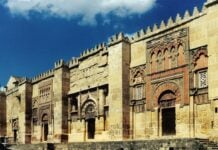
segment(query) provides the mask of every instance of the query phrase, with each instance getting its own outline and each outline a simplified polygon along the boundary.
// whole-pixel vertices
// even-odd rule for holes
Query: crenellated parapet
[[[61,59],[59,60],[54,63],[54,68],[57,69],[62,67],[66,65],[63,59]]]
[[[96,47],[89,49],[88,49],[84,51],[80,54],[80,57],[72,57],[72,58],[68,63],[69,68],[77,67],[79,65],[80,61],[81,61],[100,52],[100,50],[102,55],[108,52],[108,49],[106,43],[101,43],[96,45],[94,46]]]
[[[96,45],[94,46],[96,47],[89,49],[88,49],[82,52],[80,55],[79,59],[83,59],[87,57],[97,53],[102,50],[107,49],[107,47],[106,43],[101,43]]]
[[[69,68],[75,67],[79,65],[79,59],[74,57],[69,61]]]
[[[38,82],[45,79],[53,76],[54,74],[54,70],[52,69],[50,70],[49,70],[36,76],[32,78],[32,82],[35,83],[33,82]]]
[[[196,7],[194,7],[192,13],[190,13],[187,9],[184,14],[184,15],[177,14],[175,18],[171,17],[170,16],[166,23],[163,19],[159,25],[158,24],[154,24],[153,27],[148,26],[146,29],[142,29],[134,34],[130,39],[131,42],[134,42],[147,38],[156,34],[175,27],[179,25],[181,25],[188,22],[192,20],[200,17],[204,15],[205,15],[206,11],[206,4],[202,7],[201,11]],[[217,2],[218,0],[212,0]]]
[[[122,41],[129,42],[128,36],[127,38],[121,31],[120,33],[116,34],[109,38],[109,39],[108,45],[110,46],[118,43]]]

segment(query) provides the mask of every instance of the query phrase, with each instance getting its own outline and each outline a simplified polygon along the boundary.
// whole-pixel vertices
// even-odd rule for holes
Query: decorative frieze
[[[172,33],[168,34],[154,40],[148,41],[147,44],[147,49],[151,49],[155,50],[155,48],[161,47],[163,49],[170,48],[174,45],[175,46],[185,42],[184,39],[181,38],[188,36],[188,28],[184,28],[182,29],[181,29]]]

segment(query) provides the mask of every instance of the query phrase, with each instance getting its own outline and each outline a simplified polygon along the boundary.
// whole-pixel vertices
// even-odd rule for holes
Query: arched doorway
[[[13,142],[16,143],[18,138],[18,119],[14,119],[12,123],[13,135]]]
[[[176,97],[175,93],[171,91],[164,91],[160,96],[158,100],[159,106],[159,127],[161,130],[161,135],[164,136],[172,135],[176,135],[176,111],[175,107]]]
[[[48,139],[49,128],[48,123],[48,115],[46,114],[45,113],[42,117],[42,126],[41,124],[42,132],[41,130],[42,136],[42,141],[47,141]]]
[[[95,114],[96,116],[95,106],[93,104],[90,104],[86,107],[85,112],[85,117],[87,124],[87,138],[90,139],[94,139],[95,137]]]

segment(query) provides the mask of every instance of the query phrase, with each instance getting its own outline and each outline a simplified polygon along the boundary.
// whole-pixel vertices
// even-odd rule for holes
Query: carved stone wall
[[[7,136],[12,142],[21,143],[30,143],[31,141],[31,112],[32,100],[31,102],[32,88],[30,82],[26,79],[24,80],[17,80],[17,82],[14,87],[12,87],[7,91],[6,92],[6,112]],[[13,77],[12,76],[9,82],[12,81]],[[16,130],[16,135],[15,133]]]
[[[102,53],[100,50],[100,52],[87,58],[80,59],[78,65],[74,67],[70,70],[70,93],[80,92],[78,91],[82,90],[85,90],[94,87],[100,86],[108,83],[108,54],[106,53]]]
[[[147,42],[147,62],[148,70],[151,74],[152,73],[158,72],[174,68],[188,63],[189,54],[188,50],[189,46],[188,42],[188,30],[189,29],[186,28],[182,29],[155,39]]]
[[[146,55],[147,59],[147,69],[146,86],[148,94],[147,93],[146,97],[149,101],[147,107],[149,108],[157,106],[157,97],[152,96],[152,93],[156,93],[156,87],[160,84],[170,82],[174,82],[178,85],[182,92],[181,99],[181,104],[189,104],[189,98],[188,91],[184,90],[189,88],[189,69],[187,65],[189,64],[189,45],[188,34],[189,36],[188,28],[184,28],[179,30],[178,30],[156,38],[152,40],[147,42],[147,51]]]
[[[53,105],[52,101],[53,97],[53,81],[54,80],[51,79],[43,81],[38,84],[38,95],[37,97],[33,97],[32,102],[33,100],[32,107],[32,112],[33,116],[32,118],[35,126],[36,125],[40,125],[42,120],[42,116],[46,114],[49,116],[49,120],[51,124],[51,120],[53,109]]]
[[[130,73],[130,85],[133,86],[131,85],[141,84],[145,83],[146,66],[144,65],[140,65],[142,66],[136,66],[138,67],[131,68]]]
[[[41,142],[43,137],[41,136],[43,135],[42,126],[44,120],[43,119],[44,116],[47,116],[49,126],[47,127],[51,128],[52,125],[53,127],[53,122],[52,122],[54,110],[53,105],[54,107],[53,101],[54,101],[53,82],[53,78],[50,77],[50,78],[43,80],[34,84],[33,87],[34,91],[33,92],[34,97],[32,97],[32,138],[32,142],[34,143]],[[49,134],[53,134],[50,129]]]
[[[149,139],[153,139],[162,138],[162,118],[167,117],[162,114],[162,109],[171,109],[173,113],[172,117],[175,124],[176,133],[171,137],[182,138],[192,137],[203,138],[210,138],[218,141],[218,81],[216,77],[218,73],[218,55],[217,51],[218,47],[217,36],[218,30],[217,26],[218,22],[217,16],[218,10],[217,0],[206,3],[200,12],[196,6],[191,15],[187,10],[182,18],[178,13],[175,20],[170,17],[166,25],[163,20],[159,26],[154,25],[152,29],[149,26],[146,31],[143,29],[139,31],[131,38],[125,37],[123,33],[116,34],[110,38],[107,45],[103,44],[98,45],[94,48],[83,52],[80,57],[74,58],[67,63],[62,60],[55,62],[53,69],[41,74],[29,81],[25,78],[11,77],[7,85],[6,98],[6,122],[7,136],[13,138],[13,130],[18,130],[18,142],[23,143],[38,143],[45,142],[43,136],[43,126],[48,124],[48,142],[61,143],[61,142],[106,141]],[[88,135],[90,126],[94,132],[94,138],[90,139]]]
[[[142,65],[140,66],[136,66],[138,67],[131,68],[130,73],[130,104],[133,108],[135,112],[143,112],[145,111],[145,107],[146,99],[145,100],[146,93],[145,86],[146,82],[145,79],[146,69],[146,65]]]
[[[70,139],[68,140],[72,141],[74,139],[75,135],[84,135],[84,131],[82,130],[86,130],[88,129],[83,129],[82,126],[84,127],[84,123],[86,127],[86,125],[88,120],[90,119],[94,119],[96,123],[96,132],[100,135],[105,131],[107,130],[107,125],[108,119],[107,115],[109,108],[108,103],[108,85],[104,85],[99,87],[90,89],[73,94],[68,96],[68,117],[69,127]],[[78,124],[82,124],[79,127]],[[83,138],[87,138],[86,136]]]

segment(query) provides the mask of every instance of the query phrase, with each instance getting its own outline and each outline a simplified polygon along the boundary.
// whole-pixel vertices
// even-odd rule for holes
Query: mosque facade
[[[83,52],[80,57],[74,58],[67,62],[60,60],[54,63],[54,67],[50,70],[30,79],[22,77],[11,76],[6,87],[6,91],[0,93],[0,136],[5,136],[9,138],[11,142],[24,144],[27,143],[42,143],[46,142],[53,143],[105,141],[118,141],[166,138],[210,138],[218,141],[218,51],[218,0],[208,0],[204,5],[202,9],[195,7],[192,12],[186,11],[183,15],[177,14],[175,18],[170,17],[167,22],[161,21],[160,25],[155,24],[152,28],[148,27],[137,32],[132,37],[128,37],[121,33],[112,36],[108,42],[99,44],[94,47]]]

